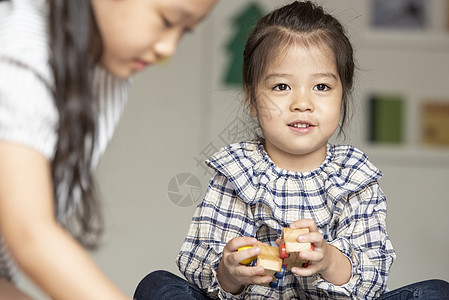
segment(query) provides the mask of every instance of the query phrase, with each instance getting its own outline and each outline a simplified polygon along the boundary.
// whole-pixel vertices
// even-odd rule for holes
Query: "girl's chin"
[[[102,64],[102,66],[112,74],[117,77],[122,78],[128,78],[138,71],[134,67],[132,63],[125,64],[121,63],[115,63],[108,61],[104,61],[103,59]]]

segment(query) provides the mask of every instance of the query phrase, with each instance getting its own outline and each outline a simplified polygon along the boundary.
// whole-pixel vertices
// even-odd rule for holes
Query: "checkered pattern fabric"
[[[177,259],[178,267],[188,280],[206,291],[213,297],[224,299],[368,299],[377,297],[385,290],[389,269],[396,256],[386,230],[386,199],[377,182],[382,174],[361,151],[350,146],[338,145],[327,145],[327,158],[315,171],[299,173],[281,169],[274,165],[260,142],[243,142],[225,147],[208,160],[207,164],[217,172],[211,180],[203,201],[197,208],[187,235]],[[327,282],[318,275],[310,277],[298,277],[288,271],[276,289],[249,284],[241,295],[231,295],[220,288],[216,275],[216,271],[224,247],[228,241],[235,237],[242,236],[256,237],[260,241],[276,246],[275,240],[280,237],[282,228],[297,220],[307,218],[314,219],[320,231],[328,243],[336,247],[349,258],[352,264],[352,276],[349,282],[341,287]]]

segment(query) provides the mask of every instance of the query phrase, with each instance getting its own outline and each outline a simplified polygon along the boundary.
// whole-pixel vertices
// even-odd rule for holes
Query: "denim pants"
[[[153,299],[162,300],[176,300],[180,299],[187,300],[187,299],[206,300],[211,299],[195,285],[167,271],[156,271],[147,275],[139,284],[136,289],[134,296],[134,300],[149,300]],[[406,300],[411,299],[434,300],[449,300],[449,283],[442,280],[429,280],[411,284],[407,286],[399,288],[384,294],[378,299],[382,300]]]
[[[414,283],[391,291],[383,294],[379,299],[382,300],[406,300],[410,299],[449,300],[449,283],[442,280],[435,280],[430,280]]]
[[[189,299],[206,300],[211,299],[195,285],[167,271],[159,270],[151,273],[144,277],[138,285],[135,292],[134,297],[135,300],[153,300],[151,299],[160,300],[185,300]]]

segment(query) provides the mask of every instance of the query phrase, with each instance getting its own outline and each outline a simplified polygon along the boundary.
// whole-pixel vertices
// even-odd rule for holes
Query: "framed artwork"
[[[443,146],[449,146],[449,99],[446,101],[427,101],[422,103],[421,110],[421,141],[424,145]]]
[[[428,6],[430,1],[426,0],[372,0],[372,25],[374,28],[387,29],[424,29],[428,24],[428,13],[429,9]]]
[[[398,144],[403,142],[404,138],[403,130],[404,116],[404,106],[402,97],[394,95],[373,95],[369,100],[369,134],[368,141],[376,143],[381,143]]]

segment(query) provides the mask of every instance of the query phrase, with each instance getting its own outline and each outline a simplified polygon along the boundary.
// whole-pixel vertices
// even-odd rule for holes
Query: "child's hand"
[[[329,247],[331,247],[324,239],[321,233],[319,232],[315,222],[311,219],[302,219],[294,222],[290,224],[290,228],[294,229],[305,228],[309,228],[309,233],[298,236],[298,242],[309,242],[313,244],[314,251],[304,251],[299,253],[299,257],[310,262],[307,268],[303,268],[293,267],[291,271],[296,275],[301,276],[310,276],[317,273],[327,270],[330,264],[329,259]]]
[[[304,260],[309,260],[309,265],[305,268],[293,267],[291,271],[294,274],[300,276],[310,276],[319,273],[326,280],[336,285],[343,285],[349,281],[351,273],[351,264],[348,258],[339,250],[325,241],[322,234],[319,232],[315,222],[311,219],[301,219],[290,224],[290,228],[296,229],[301,228],[309,228],[309,233],[298,236],[298,242],[309,242],[313,244],[314,251],[305,251],[299,253],[299,257]]]
[[[229,241],[224,248],[221,260],[217,269],[217,277],[221,287],[226,291],[233,294],[237,294],[241,292],[247,284],[263,284],[271,281],[273,277],[264,275],[264,268],[261,266],[251,267],[240,264],[240,262],[246,259],[258,255],[261,249],[256,246],[246,250],[238,251],[240,247],[256,245],[257,241],[255,238],[247,237],[238,237]]]

